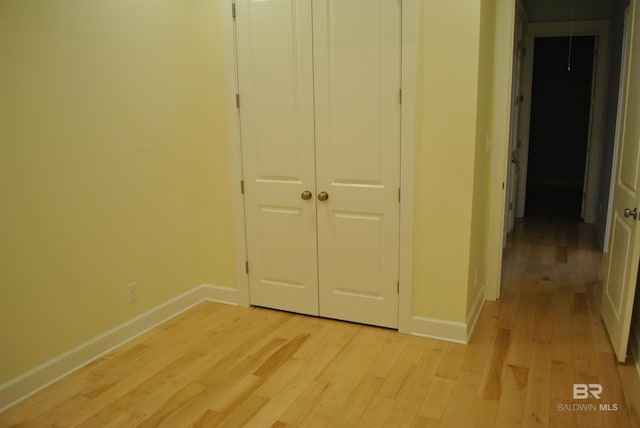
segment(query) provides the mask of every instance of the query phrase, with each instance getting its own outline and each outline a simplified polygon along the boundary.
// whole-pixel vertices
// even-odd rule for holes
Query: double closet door
[[[375,325],[397,328],[398,315],[400,141],[400,64],[401,4],[399,0],[236,0],[236,38],[250,301],[254,305]]]

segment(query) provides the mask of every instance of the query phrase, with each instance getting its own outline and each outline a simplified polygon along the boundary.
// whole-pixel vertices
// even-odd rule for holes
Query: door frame
[[[485,299],[492,300],[499,298],[502,269],[503,239],[505,216],[506,196],[506,184],[509,158],[510,116],[512,96],[513,50],[516,10],[516,0],[497,0],[496,7],[495,64],[493,121],[494,139],[491,154],[491,172],[489,194],[489,209],[486,260],[486,274]]]
[[[398,330],[402,333],[410,333],[412,316],[413,264],[413,230],[415,159],[417,69],[418,47],[418,23],[420,15],[418,11],[418,0],[402,0],[401,67],[402,105],[400,147],[401,165],[400,185],[401,189],[400,212],[399,279]],[[237,305],[244,307],[250,306],[249,285],[246,269],[247,249],[244,200],[241,190],[241,185],[243,178],[240,121],[239,111],[236,104],[236,97],[239,88],[238,84],[234,19],[233,16],[234,0],[220,1],[220,12],[223,22],[224,44],[224,62],[226,85],[227,136],[229,147],[229,154],[232,195],[232,210],[235,248],[235,267],[237,286]]]
[[[598,181],[600,170],[600,155],[602,144],[604,125],[605,94],[608,75],[608,57],[610,20],[599,20],[595,21],[578,21],[573,23],[573,31],[568,30],[567,22],[529,23],[524,37],[527,54],[524,58],[523,67],[523,90],[524,100],[522,114],[524,119],[520,135],[522,144],[520,149],[521,161],[520,175],[517,182],[519,186],[516,190],[517,204],[516,217],[524,217],[527,179],[531,113],[533,69],[535,59],[534,54],[535,38],[550,37],[586,36],[595,36],[596,57],[593,73],[595,80],[592,84],[591,105],[589,123],[587,151],[584,182],[584,204],[583,219],[585,223],[594,223],[596,216]]]
[[[494,142],[491,158],[492,167],[489,194],[489,219],[487,245],[485,300],[497,300],[500,296],[500,288],[502,272],[503,236],[505,218],[506,186],[510,123],[510,114],[512,94],[513,43],[514,37],[516,6],[517,0],[497,0],[496,31],[495,81],[493,118]],[[581,24],[577,28],[574,22],[574,35]],[[601,44],[604,49],[608,48],[606,44]],[[599,55],[600,62],[605,55]],[[594,158],[599,161],[599,153]],[[591,23],[600,21],[586,21]]]
[[[525,11],[520,1],[518,1],[516,7],[516,13],[514,25],[513,62],[512,71],[512,95],[510,110],[510,128],[508,152],[508,156],[510,163],[507,164],[507,173],[504,232],[503,233],[503,249],[506,245],[508,236],[513,230],[515,221],[517,205],[517,188],[519,164],[519,145],[522,123],[522,115],[524,103],[521,102],[519,94],[522,94],[524,60],[526,51],[525,44],[526,29],[528,22]],[[511,170],[516,168],[516,174]],[[517,93],[513,94],[515,89]]]

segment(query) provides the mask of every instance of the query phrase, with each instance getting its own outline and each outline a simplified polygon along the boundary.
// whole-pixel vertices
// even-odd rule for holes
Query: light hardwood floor
[[[600,260],[590,227],[584,225],[520,221],[505,254],[502,300],[485,304],[469,346],[404,335],[389,330],[257,308],[246,309],[204,302],[0,414],[0,426],[78,426],[93,427],[128,426],[374,427],[516,427],[521,426],[640,427],[640,382],[633,363],[619,365],[615,360],[596,307]],[[572,400],[573,383],[603,384],[602,400]],[[600,411],[600,404],[617,405],[617,411]],[[588,405],[576,411],[573,404]],[[594,403],[597,410],[584,410]]]

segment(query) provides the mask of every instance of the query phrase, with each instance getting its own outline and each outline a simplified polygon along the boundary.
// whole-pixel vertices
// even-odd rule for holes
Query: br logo
[[[603,390],[602,384],[573,384],[573,399],[588,399],[590,396],[596,399],[600,399],[600,395]]]

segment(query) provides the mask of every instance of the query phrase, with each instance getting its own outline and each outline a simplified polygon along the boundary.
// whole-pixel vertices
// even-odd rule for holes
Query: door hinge
[[[402,90],[400,87],[399,92],[399,104],[402,104]]]
[[[245,270],[248,275],[249,272],[249,263],[247,260],[245,263]]]
[[[401,202],[401,188],[398,188],[398,202]]]
[[[238,94],[236,94],[236,104],[237,108],[240,108],[240,95]]]
[[[399,294],[399,279],[397,282],[397,294]]]
[[[526,47],[522,49],[522,53],[524,57],[525,55],[526,57],[527,51]]]
[[[511,201],[509,204],[509,210],[513,210],[513,204]]]
[[[242,179],[240,184],[241,192],[243,194],[245,193],[244,182]]]
[[[232,2],[232,17],[235,21],[236,17],[236,6],[235,2],[236,1]]]

